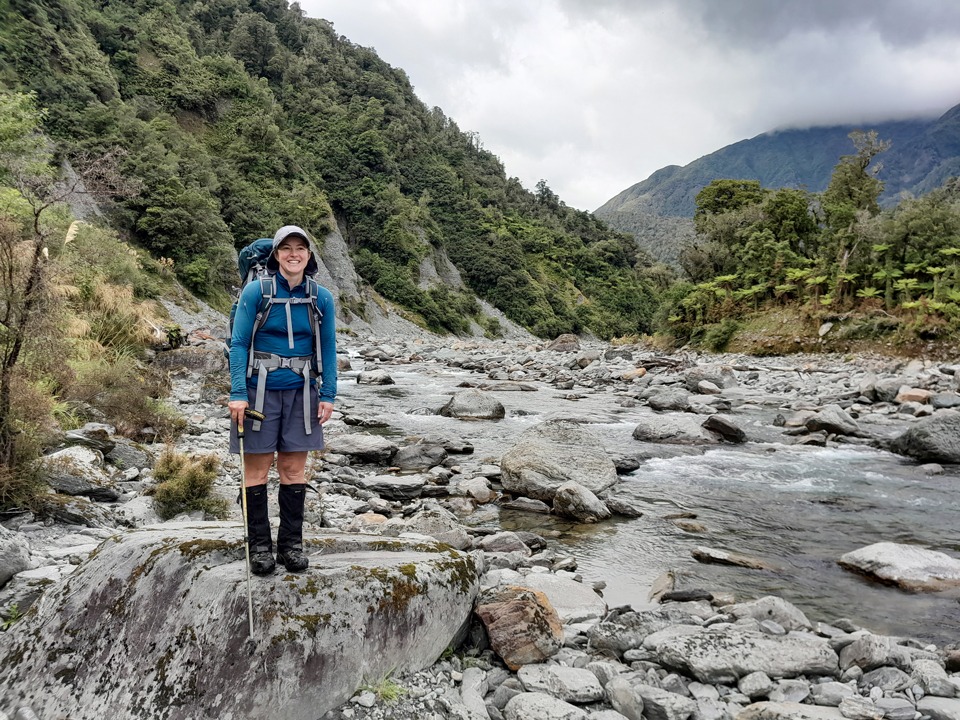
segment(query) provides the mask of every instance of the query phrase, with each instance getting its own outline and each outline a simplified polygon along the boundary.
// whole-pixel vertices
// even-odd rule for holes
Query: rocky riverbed
[[[957,366],[916,361],[818,356],[763,359],[664,354],[639,346],[611,347],[567,337],[548,345],[523,338],[500,342],[411,336],[382,339],[350,332],[341,334],[341,395],[335,419],[326,427],[328,450],[310,459],[311,482],[318,491],[308,502],[307,529],[313,538],[313,566],[298,595],[289,595],[292,581],[280,577],[259,591],[276,603],[262,652],[288,645],[304,648],[293,675],[264,673],[263,703],[236,717],[275,716],[317,718],[563,718],[677,720],[789,716],[906,720],[960,718],[960,650],[954,645],[874,632],[845,617],[812,618],[783,598],[680,582],[681,573],[664,572],[636,603],[613,605],[604,597],[604,578],[585,580],[556,526],[596,527],[652,513],[652,505],[631,493],[624,479],[652,462],[671,462],[708,448],[879,448],[908,457],[918,476],[949,477],[960,460],[960,423]],[[224,463],[216,491],[231,502],[231,525],[207,524],[201,514],[160,524],[148,495],[158,446],[129,441],[96,424],[65,436],[64,448],[46,458],[48,482],[59,500],[54,517],[15,516],[0,529],[0,608],[8,608],[10,630],[0,637],[5,666],[0,713],[25,718],[30,707],[44,717],[103,717],[138,690],[99,676],[96,710],[69,702],[92,689],[77,687],[82,655],[92,646],[118,664],[130,656],[110,642],[157,611],[153,599],[167,584],[144,586],[147,566],[176,546],[163,577],[187,578],[183,557],[205,557],[197,579],[237,594],[212,615],[205,595],[183,595],[184,613],[172,627],[146,622],[154,665],[179,668],[148,673],[154,691],[133,717],[228,717],[213,705],[184,710],[202,693],[183,669],[217,648],[179,655],[177,633],[205,608],[225,644],[246,631],[237,534],[238,463],[226,453],[226,372],[217,337],[222,318],[210,313],[177,318],[190,335],[187,346],[156,355],[173,380],[172,401],[189,424],[175,448],[193,454],[215,453]],[[457,592],[443,595],[453,617],[470,600],[457,630],[422,615],[401,614],[414,646],[397,642],[390,627],[379,632],[378,659],[423,654],[407,663],[369,663],[370,648],[327,635],[319,648],[320,617],[343,615],[344,629],[368,627],[341,606],[305,605],[289,616],[283,603],[303,603],[309,584],[327,581],[334,566],[348,569],[369,555],[349,537],[391,544],[404,558],[374,572],[381,611],[413,571],[427,596],[448,585],[454,571],[431,553],[456,552]],[[956,593],[960,580],[957,536],[929,548],[888,538],[833,558],[842,573],[894,588],[906,598]],[[703,543],[696,548],[696,562],[759,574],[777,572],[770,558]],[[325,679],[341,666],[350,682],[335,687],[344,699],[329,707],[311,684],[309,665],[336,643],[341,660],[323,665]],[[630,452],[609,450],[595,429],[613,417],[630,417]],[[104,605],[103,579],[115,593],[90,622],[77,621],[79,588],[88,588],[87,607]],[[698,533],[696,507],[660,514],[686,532]],[[430,393],[440,369],[457,371],[461,387]],[[414,399],[393,380],[413,371],[424,391]],[[170,695],[173,674],[187,685]],[[56,671],[39,658],[60,657]],[[65,641],[80,634],[89,648]],[[212,535],[202,548],[190,537]],[[237,620],[222,629],[223,613]]]

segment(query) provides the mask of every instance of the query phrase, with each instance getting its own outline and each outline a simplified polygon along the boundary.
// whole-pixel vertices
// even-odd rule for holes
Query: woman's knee
[[[244,467],[244,478],[246,487],[265,484],[268,478],[268,474],[273,461],[273,454],[247,453],[243,457]]]
[[[304,475],[307,456],[307,452],[281,452],[277,454],[277,468],[281,484],[304,483]]]

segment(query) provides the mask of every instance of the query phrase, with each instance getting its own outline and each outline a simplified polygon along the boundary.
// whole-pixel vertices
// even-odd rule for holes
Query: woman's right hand
[[[236,400],[228,401],[228,408],[229,408],[232,421],[240,425],[244,416],[244,412],[249,406],[248,401]]]

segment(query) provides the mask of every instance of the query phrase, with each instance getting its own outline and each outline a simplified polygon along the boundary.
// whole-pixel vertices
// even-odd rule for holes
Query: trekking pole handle
[[[248,417],[256,421],[262,421],[266,419],[265,414],[249,408],[245,408],[243,414],[238,423],[238,427],[237,431],[239,440],[244,437],[243,417]]]

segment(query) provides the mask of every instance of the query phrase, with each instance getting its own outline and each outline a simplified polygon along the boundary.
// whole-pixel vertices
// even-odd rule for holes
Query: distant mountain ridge
[[[891,205],[903,191],[921,195],[941,185],[947,178],[960,174],[960,104],[936,118],[772,131],[729,145],[683,166],[667,166],[613,197],[596,210],[594,214],[616,229],[633,234],[641,247],[659,260],[674,262],[679,245],[693,234],[692,221],[697,193],[713,180],[722,178],[759,180],[765,188],[802,187],[812,192],[824,191],[840,157],[856,152],[848,136],[854,130],[875,130],[881,140],[891,141],[891,148],[876,158],[883,165],[878,176],[886,183],[881,201]]]

